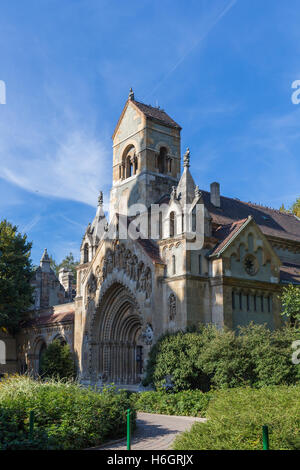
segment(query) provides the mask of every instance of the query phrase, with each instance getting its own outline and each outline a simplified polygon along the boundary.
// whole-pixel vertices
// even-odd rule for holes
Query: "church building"
[[[28,370],[38,374],[41,350],[56,337],[69,343],[75,355],[79,378],[83,384],[102,384],[112,382],[121,386],[136,387],[141,381],[150,349],[162,334],[202,324],[214,324],[219,328],[228,327],[235,330],[252,322],[266,325],[272,329],[282,326],[280,295],[282,286],[288,284],[300,284],[300,219],[291,214],[222,195],[219,182],[212,182],[209,191],[201,190],[192,177],[193,152],[188,149],[181,159],[181,127],[164,110],[138,102],[131,90],[112,137],[113,143],[113,179],[110,194],[110,214],[106,215],[103,208],[103,196],[100,191],[95,218],[87,227],[80,249],[81,257],[77,272],[76,298],[67,293],[68,281],[63,289],[53,282],[53,290],[48,295],[48,304],[36,304],[32,317],[15,339],[15,357],[11,345],[11,370]],[[51,299],[57,298],[57,303],[49,305]]]

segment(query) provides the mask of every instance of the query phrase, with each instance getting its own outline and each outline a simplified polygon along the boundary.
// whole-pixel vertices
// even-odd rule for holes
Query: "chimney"
[[[59,279],[60,283],[64,288],[68,298],[69,298],[70,301],[72,301],[72,284],[74,280],[74,277],[72,271],[70,271],[66,268],[61,268],[59,272]]]
[[[216,207],[220,207],[221,206],[220,195],[220,184],[217,182],[212,182],[210,186],[210,200],[212,204]]]

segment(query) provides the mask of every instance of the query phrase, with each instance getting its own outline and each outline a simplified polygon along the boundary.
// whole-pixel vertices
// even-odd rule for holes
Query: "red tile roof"
[[[165,125],[172,128],[181,129],[181,127],[162,109],[150,106],[140,102],[133,100],[132,101],[138,108],[138,109],[144,113],[146,117],[152,120],[160,122]]]
[[[22,326],[27,327],[38,327],[45,326],[50,324],[63,323],[72,323],[74,322],[74,318],[75,312],[73,311],[69,311],[67,312],[48,315],[42,316],[35,318],[31,319]]]

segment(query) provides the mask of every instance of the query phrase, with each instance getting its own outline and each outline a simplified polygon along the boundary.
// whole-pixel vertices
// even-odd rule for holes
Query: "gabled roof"
[[[248,219],[243,219],[232,223],[227,225],[221,226],[214,231],[213,236],[219,240],[219,244],[217,244],[210,254],[211,258],[213,256],[220,255],[226,248],[230,243],[242,230],[253,218],[246,218]]]
[[[131,104],[140,112],[143,113],[146,118],[163,125],[172,128],[176,129],[181,130],[181,128],[164,110],[157,107],[153,107],[140,102],[133,99],[128,99],[126,102],[118,121],[112,136],[113,140],[122,120],[128,106]]]
[[[131,101],[145,116],[151,120],[153,120],[161,123],[167,126],[172,128],[181,129],[181,126],[174,121],[164,110],[158,107],[152,107],[151,105],[147,105],[138,101],[132,100]]]

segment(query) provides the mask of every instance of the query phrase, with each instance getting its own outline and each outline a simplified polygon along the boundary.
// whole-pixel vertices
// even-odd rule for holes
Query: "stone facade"
[[[50,315],[40,309],[34,325],[27,327],[17,339],[17,354],[24,359],[24,366],[37,372],[39,355],[43,344],[52,340],[56,335],[61,335],[71,344],[76,358],[80,380],[87,384],[114,382],[120,385],[136,386],[141,380],[150,349],[160,336],[167,331],[183,330],[193,325],[213,323],[220,328],[225,326],[235,329],[252,321],[277,329],[282,323],[279,295],[283,285],[289,283],[300,284],[300,220],[295,216],[257,205],[221,196],[219,183],[213,182],[209,191],[203,191],[195,184],[190,168],[192,157],[189,150],[184,153],[182,174],[180,167],[180,126],[162,110],[136,101],[131,91],[113,135],[113,182],[110,195],[110,218],[106,217],[103,210],[103,196],[100,192],[95,218],[87,228],[81,244],[81,260],[77,270],[77,285],[74,303],[53,306]],[[190,208],[190,219],[183,213],[186,206]],[[152,220],[151,204],[156,204]]]

